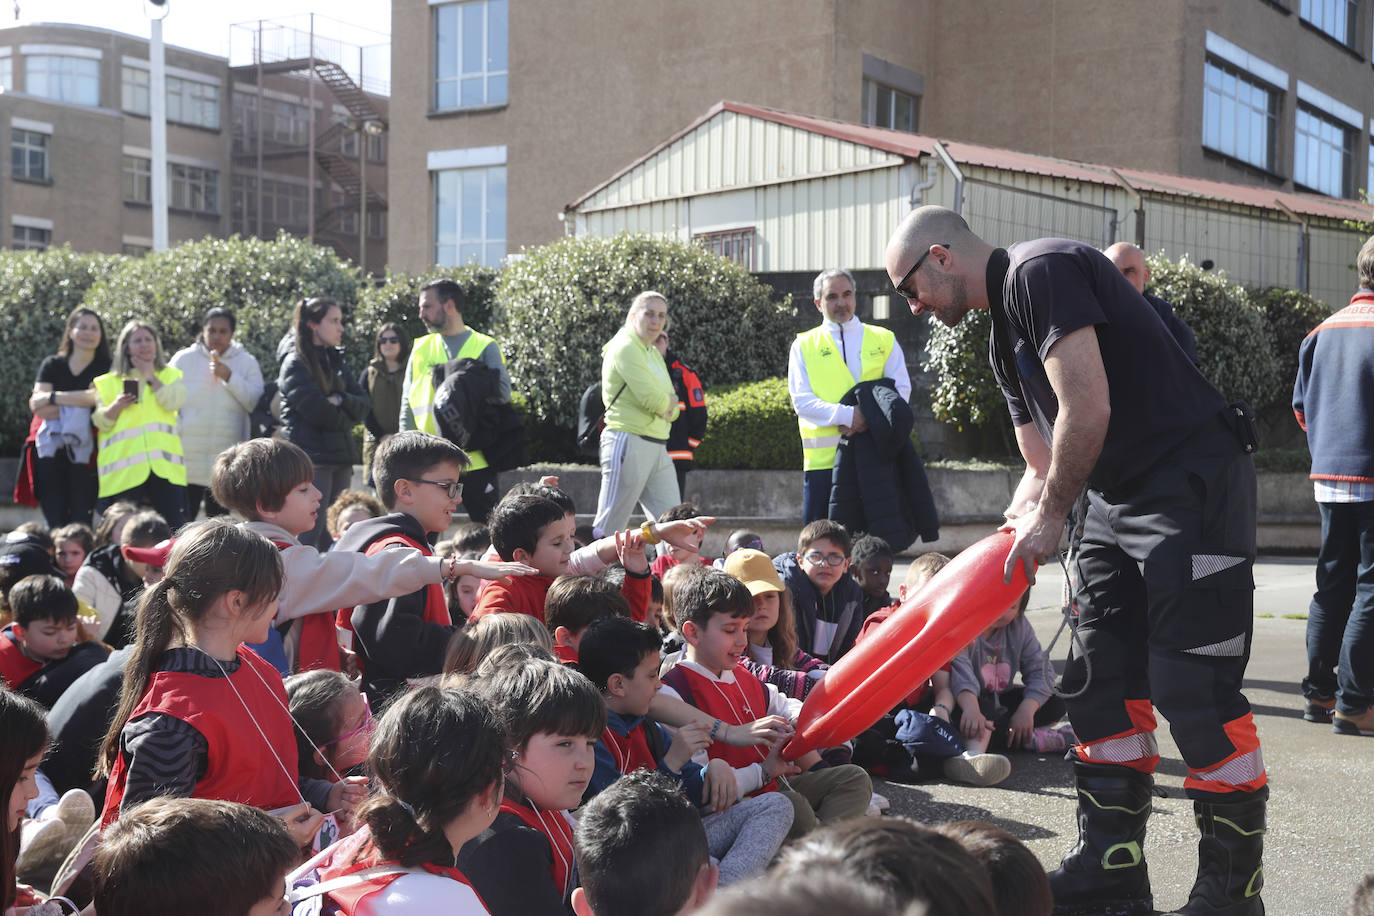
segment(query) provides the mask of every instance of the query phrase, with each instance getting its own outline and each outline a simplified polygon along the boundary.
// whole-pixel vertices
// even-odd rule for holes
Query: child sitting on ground
[[[456,916],[484,916],[489,912],[471,879],[461,871],[457,861],[464,844],[491,826],[502,800],[503,768],[508,760],[498,719],[487,700],[470,690],[430,686],[399,696],[377,725],[368,763],[381,790],[358,810],[364,827],[291,875],[293,881],[312,868],[318,868],[318,887],[331,886],[327,898],[345,916],[383,916],[387,914],[452,914]],[[298,891],[292,901],[303,899]]]
[[[705,536],[705,530],[690,535],[679,545],[669,545],[669,550],[655,558],[650,568],[653,574],[660,577],[670,568],[679,564],[696,565],[711,565],[711,560],[700,555],[700,548]],[[658,519],[659,523],[664,524],[675,521],[688,520],[701,516],[702,512],[695,505],[684,502],[665,511]]]
[[[892,601],[888,591],[894,560],[894,552],[884,539],[873,535],[863,535],[853,542],[850,567],[852,576],[859,584],[863,592],[863,608],[865,617],[877,610],[891,605]]]
[[[763,683],[739,663],[747,644],[747,624],[755,612],[751,594],[741,582],[723,571],[707,568],[685,580],[674,592],[674,612],[687,645],[685,658],[664,676],[662,692],[683,700],[725,724],[741,724],[773,713],[794,722],[801,707],[800,701],[783,697],[776,687]],[[714,743],[707,752],[710,757],[723,759],[733,767],[740,796],[777,789],[777,776],[787,776],[789,785],[782,790],[794,806],[793,838],[808,832],[820,823],[861,816],[867,811],[873,796],[870,778],[861,768],[848,764],[828,767],[814,750],[798,759],[795,767],[759,747],[729,748]]]
[[[491,911],[499,916],[565,916],[575,882],[575,859],[568,811],[578,806],[593,773],[594,748],[606,725],[606,709],[597,690],[583,675],[560,663],[532,659],[507,665],[479,678],[483,692],[504,727],[510,763],[505,792],[494,822],[463,847],[456,862]]]
[[[556,580],[548,590],[545,608],[546,626],[552,636],[556,658],[565,663],[578,663],[580,638],[592,623],[606,617],[631,618],[631,610],[623,595],[610,583],[600,577],[584,576],[564,576]]]
[[[833,664],[853,646],[864,619],[863,590],[851,576],[847,575],[851,542],[849,534],[843,526],[826,518],[808,524],[799,535],[797,552],[784,554],[774,558],[774,564],[791,595],[800,647],[822,661]]]
[[[761,551],[745,548],[726,556],[724,570],[744,583],[753,597],[754,613],[747,625],[748,641],[747,652],[740,663],[761,680],[775,686],[787,697],[804,700],[816,682],[822,678],[829,667],[798,647],[790,594],[783,584],[768,556]]]
[[[1029,598],[1029,589],[953,661],[951,679],[957,702],[952,721],[960,729],[971,753],[1023,748],[1041,752],[1062,752],[1074,738],[1068,726],[1054,727],[1066,712],[1064,701],[1053,694],[1047,659],[1030,622],[1024,617]],[[1012,687],[1013,673],[1020,671],[1022,686]]]
[[[301,778],[337,780],[359,767],[366,760],[373,722],[370,704],[356,683],[341,673],[327,670],[317,670],[290,676],[284,683],[294,727]]]
[[[205,799],[163,798],[151,800],[131,810],[104,833],[93,860],[94,906],[100,916],[140,916],[152,913],[194,913],[198,916],[252,916],[282,912],[286,874],[298,858],[297,844],[279,819],[248,805]]]
[[[934,825],[933,830],[959,842],[984,868],[988,876],[998,916],[1053,916],[1054,901],[1046,873],[1036,857],[1024,844],[1004,829],[988,823],[976,821],[962,821]]]
[[[538,574],[504,583],[494,583],[482,591],[470,620],[478,620],[486,614],[496,612],[517,612],[544,619],[547,592],[557,577],[569,574],[569,559],[574,551],[572,519],[552,499],[532,495],[503,499],[492,512],[489,523],[493,544],[502,560],[526,564],[536,570]],[[617,533],[612,541],[627,572],[621,588],[635,619],[643,620],[647,613],[650,590],[648,564],[643,552],[643,540],[640,531]]]
[[[554,658],[554,647],[551,636],[543,623],[528,615],[511,613],[488,614],[474,624],[462,628],[451,637],[445,658],[443,683],[449,685],[463,682],[463,677],[474,673],[486,658],[500,646],[516,644],[535,645],[544,650],[550,659]]]
[[[345,489],[339,493],[326,512],[326,528],[332,540],[336,541],[351,525],[365,519],[378,517],[385,514],[385,509],[379,500],[366,491],[353,489]]]
[[[788,834],[794,816],[791,803],[779,793],[768,793],[735,801],[734,775],[728,763],[721,759],[710,760],[705,769],[691,758],[709,744],[709,730],[704,724],[690,723],[671,736],[647,715],[658,688],[659,640],[653,627],[617,616],[595,621],[585,632],[579,668],[600,691],[607,707],[607,726],[597,744],[595,769],[585,797],[589,799],[603,793],[626,774],[648,769],[666,775],[703,816],[711,855],[719,860],[721,884],[730,884],[762,873]]]
[[[77,598],[95,610],[99,618],[96,636],[115,650],[133,642],[135,612],[140,597],[146,586],[158,581],[161,570],[129,558],[124,548],[150,548],[171,538],[172,532],[166,521],[157,512],[145,511],[134,514],[124,522],[118,542],[94,549],[76,575],[72,589]]]
[[[21,580],[9,590],[8,601],[14,621],[0,632],[0,678],[9,689],[29,697],[47,709],[51,708],[66,689],[84,673],[104,661],[108,652],[99,642],[77,642],[78,600],[61,578],[53,575],[31,575]]]
[[[711,863],[706,836],[692,806],[667,776],[642,769],[620,779],[587,806],[578,823],[574,842],[582,885],[572,895],[573,910],[579,916],[638,916],[644,914],[692,913],[709,899],[717,885],[717,867]]]
[[[77,572],[84,563],[86,558],[94,550],[94,535],[89,526],[81,523],[72,523],[53,530],[52,537],[55,547],[55,562],[68,586],[72,586]]]
[[[352,552],[338,545],[324,556],[311,546],[301,544],[296,536],[314,529],[321,493],[313,486],[314,467],[308,456],[296,445],[280,439],[254,439],[231,446],[216,458],[210,486],[215,501],[246,519],[242,527],[266,537],[280,550],[284,577],[275,624],[292,623],[284,641],[292,670],[341,669],[335,610],[411,594],[463,572],[503,575],[508,573],[479,564],[447,562],[426,555],[426,548],[406,549],[400,545],[388,552]]]
[[[274,614],[283,571],[278,550],[262,537],[218,518],[185,529],[173,548],[165,577],[142,596],[138,612],[139,630],[133,653],[126,666],[121,701],[101,749],[99,773],[110,778],[101,823],[107,826],[136,804],[159,795],[234,799],[271,811],[287,810],[288,828],[299,845],[309,842],[324,821],[322,811],[350,810],[365,796],[365,787],[352,780],[299,782],[295,738],[280,674],[244,644],[263,641]]]

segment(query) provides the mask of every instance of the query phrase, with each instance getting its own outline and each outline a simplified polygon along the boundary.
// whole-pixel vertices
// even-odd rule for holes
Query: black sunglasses
[[[378,338],[378,344],[400,343],[400,338],[396,336],[386,336]]]
[[[920,256],[895,287],[896,292],[904,298],[909,299],[917,298],[914,294],[908,293],[905,288],[907,282],[919,269],[930,254],[934,245],[932,245]],[[948,250],[950,247],[951,243],[934,243]]]

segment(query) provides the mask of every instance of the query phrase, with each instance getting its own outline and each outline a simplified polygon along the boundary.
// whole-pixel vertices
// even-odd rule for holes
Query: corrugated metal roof
[[[1372,210],[1362,203],[1318,195],[1190,177],[1146,170],[1082,162],[951,140],[940,140],[956,162],[962,164],[1113,186],[1120,186],[1112,171],[1118,173],[1137,190],[1187,197],[1211,199],[1249,207],[1273,210],[1290,210],[1295,214],[1338,220],[1369,220]],[[725,111],[766,120],[834,138],[869,146],[913,159],[934,154],[937,138],[725,100],[714,105],[707,113],[569,205],[567,209],[573,209],[635,167],[707,121]]]

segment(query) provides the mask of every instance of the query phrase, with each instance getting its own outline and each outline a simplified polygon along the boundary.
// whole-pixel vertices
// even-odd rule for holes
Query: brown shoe
[[[1369,736],[1374,736],[1374,707],[1370,707],[1357,714],[1348,715],[1336,710],[1333,719],[1333,731],[1339,734]]]

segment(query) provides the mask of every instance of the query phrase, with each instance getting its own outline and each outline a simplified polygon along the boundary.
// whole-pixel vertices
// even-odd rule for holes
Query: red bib
[[[32,659],[25,655],[19,646],[18,639],[10,625],[0,632],[0,679],[12,690],[16,690],[43,667],[44,663]]]
[[[320,883],[349,875],[379,865],[394,864],[380,858],[380,852],[371,843],[370,828],[363,826],[358,832],[338,843],[329,863],[318,868]],[[353,916],[362,901],[380,892],[403,875],[399,874],[387,874],[368,877],[354,884],[328,892],[328,897],[344,916]],[[450,878],[471,888],[480,900],[480,895],[458,868],[422,863],[419,867],[431,874]]]
[[[603,730],[601,741],[610,751],[616,762],[617,770],[624,775],[641,769],[656,770],[657,765],[648,746],[645,723],[641,721],[625,736],[621,736],[608,726]]]
[[[741,664],[734,669],[734,684],[722,683],[708,678],[684,665],[676,665],[663,678],[663,682],[672,687],[695,707],[729,725],[745,724],[768,714],[768,694],[762,683]],[[763,761],[767,756],[767,750],[761,746],[733,747],[719,741],[711,744],[707,751],[709,757],[723,759],[733,768],[739,768]],[[776,791],[776,780],[769,780],[759,791]]]
[[[154,672],[147,690],[130,715],[130,721],[151,711],[166,714],[192,725],[208,742],[208,763],[204,777],[194,786],[193,797],[238,802],[269,810],[300,804],[301,797],[297,786],[298,758],[293,724],[287,712],[287,699],[280,673],[245,645],[238,648],[239,668],[227,678],[208,677],[188,672]],[[102,827],[117,819],[127,779],[127,763],[121,751],[114,762],[102,816]],[[271,747],[264,745],[263,735]]]
[[[499,809],[515,815],[528,826],[544,835],[551,846],[551,877],[565,902],[573,889],[571,884],[573,872],[574,854],[572,828],[562,811],[538,811],[505,797]]]

